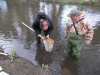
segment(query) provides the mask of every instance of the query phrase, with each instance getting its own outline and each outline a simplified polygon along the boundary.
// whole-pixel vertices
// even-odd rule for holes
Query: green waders
[[[81,49],[82,49],[84,39],[85,35],[79,35],[68,32],[68,46],[67,44],[68,53],[71,53],[73,57],[74,56],[76,57],[74,58],[79,58]]]

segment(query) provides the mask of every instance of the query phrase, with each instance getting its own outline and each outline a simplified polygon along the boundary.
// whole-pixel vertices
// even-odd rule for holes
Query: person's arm
[[[88,20],[86,24],[87,26],[87,31],[85,41],[86,44],[89,44],[91,41],[93,37],[94,32],[92,27],[89,23]]]
[[[38,21],[37,16],[35,16],[34,21],[32,25],[32,27],[37,35],[41,34],[41,30],[38,24],[39,24]]]
[[[64,37],[67,38],[68,37],[68,33],[70,26],[70,18],[67,22],[67,23],[64,29]]]

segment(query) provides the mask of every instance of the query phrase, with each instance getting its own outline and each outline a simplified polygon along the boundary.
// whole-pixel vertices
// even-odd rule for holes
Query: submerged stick
[[[1,55],[9,56],[8,55],[7,53],[0,52]]]

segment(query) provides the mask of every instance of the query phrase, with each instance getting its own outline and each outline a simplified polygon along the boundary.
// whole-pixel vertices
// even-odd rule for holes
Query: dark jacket
[[[54,26],[53,28],[53,24],[49,16],[42,12],[40,12],[34,17],[34,21],[32,26],[36,34],[36,35],[41,34],[41,30],[43,30],[39,27],[40,23],[40,19],[44,19],[49,20],[47,21],[51,24],[50,25],[47,30],[45,30],[47,34],[49,34],[50,35],[53,30]]]

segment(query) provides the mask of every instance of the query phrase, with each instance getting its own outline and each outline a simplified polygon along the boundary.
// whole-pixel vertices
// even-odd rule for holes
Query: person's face
[[[74,21],[78,20],[80,17],[79,15],[74,15],[70,17],[72,18],[71,19]]]
[[[41,29],[46,30],[48,29],[48,24],[45,20],[43,23],[44,27]]]

